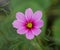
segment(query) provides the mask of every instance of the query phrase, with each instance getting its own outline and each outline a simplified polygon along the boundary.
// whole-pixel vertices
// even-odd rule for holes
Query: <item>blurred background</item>
[[[0,0],[0,50],[60,50],[60,0]],[[27,40],[25,37],[25,35],[18,35],[16,31],[17,30],[12,27],[12,23],[15,19],[15,16],[16,12],[20,12],[19,11],[24,13],[27,8],[32,8],[33,12],[34,12],[38,10],[42,10],[43,14],[42,20],[43,18],[44,22],[44,26],[42,28],[42,33],[38,36],[36,37],[32,40]]]

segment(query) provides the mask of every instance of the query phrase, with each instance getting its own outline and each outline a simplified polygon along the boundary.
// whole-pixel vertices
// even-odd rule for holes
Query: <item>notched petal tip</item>
[[[25,13],[26,15],[31,14],[33,14],[33,12],[31,8],[27,8],[29,9],[26,9]]]
[[[16,28],[18,28],[16,26],[18,25],[16,23],[18,22],[16,20],[12,22],[13,27]]]
[[[42,11],[36,11],[34,14],[35,19],[40,20],[42,17]]]
[[[16,16],[20,15],[21,12],[17,12],[16,15]]]
[[[29,9],[26,9],[25,14],[25,16],[27,20],[31,19],[32,15],[33,17],[33,12],[31,8],[27,8]]]
[[[24,30],[19,29],[21,30],[19,30],[18,28],[17,33],[20,34],[25,34]]]
[[[45,26],[44,25],[44,21],[42,19],[41,21],[41,27]]]
[[[25,9],[28,10],[33,10],[31,8],[27,8],[29,9]]]
[[[20,22],[18,20],[15,20],[15,22],[14,20],[12,24],[14,28],[20,28]]]
[[[34,39],[34,34],[32,33],[28,33],[30,32],[26,33],[26,38],[30,40]]]
[[[35,36],[38,36],[42,31],[38,28],[39,29],[36,28],[33,30],[32,31]]]
[[[34,38],[25,37],[29,40],[33,40],[35,38],[33,37]]]
[[[39,10],[35,12],[39,14],[42,16],[42,12],[43,11]]]
[[[24,18],[24,14],[21,12],[17,12],[16,14],[16,18],[19,19]]]

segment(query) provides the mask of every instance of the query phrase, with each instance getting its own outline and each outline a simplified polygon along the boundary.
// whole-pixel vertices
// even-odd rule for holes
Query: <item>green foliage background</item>
[[[0,50],[59,50],[60,44],[60,1],[58,0],[0,0]],[[42,28],[42,32],[39,36],[34,38],[33,40],[29,40],[25,38],[25,35],[18,35],[16,31],[17,30],[12,27],[12,23],[15,19],[15,15],[17,11],[18,12],[19,11],[24,13],[27,8],[32,8],[32,9],[34,12],[38,10],[42,10],[43,14],[43,18],[42,18],[44,21],[44,26]],[[50,34],[51,31],[47,29],[47,24],[48,26],[47,20],[48,22],[48,17],[52,18],[50,20],[54,23],[53,24],[51,28],[53,36],[51,37]],[[55,42],[51,43],[47,41],[52,41],[52,40],[49,39],[50,37],[53,38],[53,40]],[[46,35],[46,30],[50,31],[49,32],[48,35]],[[55,22],[53,22],[52,17],[53,18],[54,19],[55,18],[57,19],[53,21]],[[53,17],[52,15],[51,17],[51,14],[54,15],[54,18]],[[53,44],[55,45],[53,48]],[[52,46],[51,48],[49,47]]]

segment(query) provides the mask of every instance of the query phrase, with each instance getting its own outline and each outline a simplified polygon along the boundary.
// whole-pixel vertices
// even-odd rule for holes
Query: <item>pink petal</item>
[[[41,33],[41,30],[36,28],[32,30],[33,34],[37,36]]]
[[[24,21],[25,21],[25,17],[23,13],[19,12],[17,12],[16,15],[17,20]]]
[[[41,28],[44,24],[43,20],[38,20],[40,21],[35,22],[35,27],[37,28]]]
[[[33,16],[34,19],[39,20],[42,18],[42,11],[36,11]]]
[[[26,9],[25,14],[25,16],[27,20],[31,19],[31,18],[33,14],[33,12],[31,8],[27,8],[29,9]]]
[[[12,24],[14,28],[19,28],[23,25],[22,24],[20,21],[16,20],[12,23]]]
[[[26,31],[24,27],[22,27],[16,31],[18,32],[16,33],[21,34],[25,34],[25,30]]]
[[[32,40],[34,38],[34,34],[30,31],[26,33],[26,38]]]

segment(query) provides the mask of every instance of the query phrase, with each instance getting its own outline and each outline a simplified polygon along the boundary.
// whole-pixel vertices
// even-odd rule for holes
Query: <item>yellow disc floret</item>
[[[27,26],[28,28],[32,28],[32,23],[30,22],[26,24],[28,25]]]

